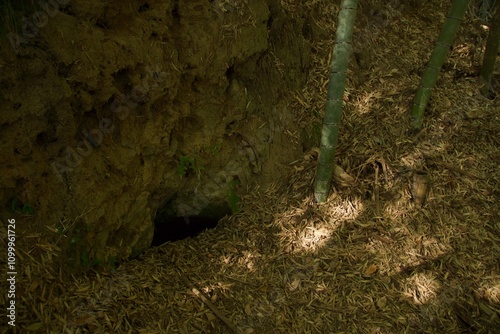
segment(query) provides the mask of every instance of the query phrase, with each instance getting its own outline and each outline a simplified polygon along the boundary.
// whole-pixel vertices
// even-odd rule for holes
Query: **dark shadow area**
[[[161,245],[167,242],[172,242],[184,239],[190,237],[194,237],[204,231],[204,230],[214,228],[218,223],[218,219],[203,217],[191,216],[193,217],[184,217],[170,217],[155,221],[155,230],[151,246],[154,247]]]
[[[216,227],[220,219],[232,214],[231,209],[226,202],[220,203],[209,203],[195,215],[181,214],[178,210],[179,203],[177,201],[177,196],[173,196],[167,200],[156,212],[154,220],[154,233],[151,247],[155,247],[163,244],[167,242],[173,242],[190,237],[195,237],[205,230]]]

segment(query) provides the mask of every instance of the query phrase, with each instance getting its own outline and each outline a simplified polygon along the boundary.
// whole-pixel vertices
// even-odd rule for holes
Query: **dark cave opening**
[[[186,203],[178,202],[177,196],[172,196],[165,201],[157,210],[154,217],[154,233],[151,247],[159,246],[167,242],[174,242],[191,237],[195,237],[207,229],[211,229],[216,227],[222,218],[233,213],[227,202],[209,203],[195,214],[179,214],[179,207],[186,207]]]
[[[160,220],[155,220],[155,227],[153,239],[151,246],[154,247],[159,246],[167,242],[172,242],[196,236],[207,229],[215,228],[217,226],[219,219],[209,218],[210,217],[190,216],[182,216],[178,217],[174,216],[172,217],[164,217]]]

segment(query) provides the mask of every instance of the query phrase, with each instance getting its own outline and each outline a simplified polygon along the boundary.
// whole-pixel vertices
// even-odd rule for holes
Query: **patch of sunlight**
[[[257,255],[252,252],[248,251],[244,251],[238,262],[241,266],[245,266],[247,270],[251,271],[255,271],[257,269],[255,264],[256,258],[257,260]]]
[[[356,106],[355,111],[360,114],[362,115],[371,112],[373,109],[373,103],[378,100],[382,99],[382,93],[380,92],[375,92],[369,91],[371,92],[365,92],[364,94],[360,94],[355,104]]]
[[[228,246],[227,249],[232,254],[221,256],[219,259],[220,263],[226,266],[232,266],[236,265],[237,266],[245,269],[251,272],[255,271],[257,268],[256,262],[261,254],[248,251],[239,252],[234,246]]]
[[[450,148],[450,144],[444,141],[439,141],[423,141],[418,143],[416,149],[412,152],[401,157],[401,163],[406,167],[410,169],[417,169],[422,163],[423,156],[428,155],[447,152]]]
[[[452,251],[452,247],[450,246],[450,242],[444,235],[440,240],[435,237],[418,234],[412,234],[407,236],[407,244],[402,251],[399,259],[408,267],[420,265],[427,261],[434,260]]]
[[[478,295],[490,302],[492,303],[499,304],[500,302],[500,280],[496,279],[491,282],[483,282],[481,287],[480,287],[478,291]],[[487,277],[486,280],[488,280]]]
[[[336,220],[355,220],[364,210],[364,205],[361,199],[357,197],[353,198],[342,198],[341,199],[339,195],[337,198],[333,199],[331,203],[328,204],[328,207],[326,207],[322,210],[324,214],[328,217],[333,218]]]
[[[305,228],[299,236],[298,246],[301,248],[301,251],[307,250],[308,251],[313,252],[326,245],[326,243],[330,240],[332,235],[335,230],[331,228],[321,227],[316,228],[316,227],[311,226]]]
[[[401,189],[395,198],[395,199],[384,203],[385,208],[384,209],[384,218],[392,220],[403,219],[407,213],[408,207],[408,203],[409,195],[405,193],[405,189]]]
[[[332,238],[337,229],[341,226],[342,222],[355,220],[364,210],[363,202],[358,198],[340,198],[340,196],[323,205],[318,213],[319,217],[315,219],[310,219],[293,234],[292,241],[294,245],[293,253],[314,252],[325,246]]]
[[[405,280],[403,287],[403,295],[407,298],[412,299],[416,305],[422,305],[428,303],[437,297],[442,286],[438,279],[435,278],[432,273],[417,273]]]

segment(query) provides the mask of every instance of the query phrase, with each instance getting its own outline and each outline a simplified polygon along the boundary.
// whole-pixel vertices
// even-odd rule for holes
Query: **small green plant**
[[[92,267],[94,267],[94,268],[100,265],[101,265],[102,261],[98,259],[94,259],[92,262]]]
[[[27,215],[32,216],[36,215],[36,211],[32,206],[27,203],[22,203],[17,197],[13,197],[11,201],[11,211],[15,213]]]
[[[195,163],[195,159],[191,157],[185,156],[181,156],[179,159],[178,165],[177,168],[177,174],[181,176],[185,176],[188,170],[193,167]]]
[[[109,270],[113,271],[116,270],[116,258],[115,256],[111,257],[106,261],[108,262],[103,262],[102,260],[97,258],[91,259],[88,250],[82,250],[80,256],[80,264],[82,268],[87,269],[91,268],[93,269],[97,269],[105,271]]]
[[[88,253],[86,257],[85,252],[84,250],[82,253],[82,240],[80,237],[76,236],[74,237],[73,237],[69,240],[69,244],[67,250],[67,255],[68,259],[72,259],[74,264],[78,263],[75,260],[79,258],[80,262],[80,264],[84,264],[86,259],[88,264]]]
[[[216,144],[209,147],[209,151],[212,156],[214,157],[220,152],[222,145],[221,143],[217,144]]]
[[[102,261],[99,259],[90,259],[89,251],[88,250],[84,250],[81,252],[80,259],[80,263],[82,267],[86,269],[90,267],[89,266],[92,268],[96,268],[102,264]]]
[[[108,259],[108,264],[111,269],[111,271],[117,270],[116,269],[116,264],[117,260],[116,256],[113,256]]]
[[[85,225],[81,225],[79,224],[74,227],[72,223],[72,228],[69,230],[64,228],[64,225],[60,226],[62,227],[61,231],[64,236],[68,236],[68,239],[64,238],[63,240],[70,240],[67,248],[67,257],[73,265],[77,265],[79,263],[81,267],[87,267],[90,263],[90,258],[88,248],[85,244],[85,238],[87,231]]]
[[[195,171],[198,176],[199,177],[203,168],[198,166],[194,157],[185,156],[181,156],[178,163],[177,170],[177,174],[181,176],[181,177],[186,175],[189,171]]]
[[[62,240],[62,237],[67,237],[67,232],[72,228],[76,221],[77,220],[72,220],[72,221],[66,218],[60,218],[58,223],[52,225],[52,229],[59,237],[57,243]]]
[[[227,202],[233,214],[234,214],[240,211],[240,206],[241,198],[236,192],[236,187],[240,184],[240,180],[232,180],[228,185],[227,198]]]
[[[80,258],[80,262],[83,267],[86,268],[88,266],[89,262],[89,252],[86,250],[84,250],[81,254]]]

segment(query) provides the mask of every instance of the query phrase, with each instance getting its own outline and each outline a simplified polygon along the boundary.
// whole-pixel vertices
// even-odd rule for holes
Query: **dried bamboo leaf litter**
[[[475,74],[480,63],[485,37],[473,17],[468,17],[444,67],[425,116],[424,129],[416,136],[406,134],[409,105],[432,47],[447,5],[436,0],[424,3],[374,0],[361,4],[355,35],[355,51],[349,76],[337,163],[353,179],[347,183],[336,179],[329,201],[317,207],[311,199],[317,153],[315,148],[304,153],[304,158],[290,164],[290,176],[265,189],[255,189],[245,198],[243,211],[222,221],[218,227],[197,237],[150,249],[137,260],[122,264],[116,271],[67,280],[62,273],[52,272],[50,262],[61,255],[56,246],[31,234],[32,248],[18,253],[30,281],[19,282],[20,298],[25,307],[20,323],[29,331],[54,333],[460,333],[464,332],[493,333],[500,324],[500,171],[499,134],[500,103],[480,97]],[[314,28],[312,47],[313,66],[307,86],[289,99],[298,120],[308,132],[321,121],[338,6],[330,1],[288,1],[281,1],[291,16],[308,15]],[[424,206],[415,205],[411,197],[412,174],[417,170],[427,171],[430,181],[429,192]],[[470,38],[480,38],[478,44],[471,44]]]

